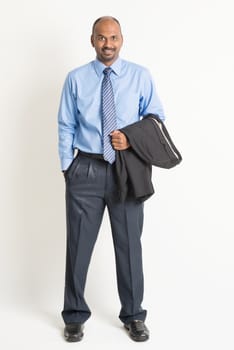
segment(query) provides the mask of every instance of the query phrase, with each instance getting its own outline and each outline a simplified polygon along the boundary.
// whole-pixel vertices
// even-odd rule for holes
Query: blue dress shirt
[[[103,70],[107,67],[97,59],[87,64],[77,68],[68,73],[63,89],[60,104],[58,116],[59,140],[59,152],[62,170],[66,170],[72,162],[74,155],[74,150],[79,149],[85,152],[103,154],[102,137],[101,93],[101,88],[102,80],[104,76]],[[114,93],[117,119],[117,125],[118,129],[122,128],[139,120],[143,116],[150,113],[159,115],[162,120],[165,120],[163,109],[155,88],[155,86],[151,76],[147,69],[134,63],[118,58],[111,66],[112,70],[111,79]]]

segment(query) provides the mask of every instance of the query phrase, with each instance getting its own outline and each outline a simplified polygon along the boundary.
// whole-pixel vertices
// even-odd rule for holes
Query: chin
[[[112,56],[110,57],[104,57],[102,58],[103,62],[109,62],[113,61],[118,57]]]
[[[114,56],[104,56],[103,59],[107,61],[110,61],[114,59]]]

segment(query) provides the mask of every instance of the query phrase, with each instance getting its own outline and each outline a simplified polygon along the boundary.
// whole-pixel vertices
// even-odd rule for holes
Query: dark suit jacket
[[[182,158],[172,142],[168,133],[167,134],[171,143],[178,154],[173,154],[173,150],[165,140],[157,126],[153,118],[155,118],[162,123],[158,116],[150,114],[139,121],[121,129],[120,129],[127,137],[131,147],[123,151],[116,151],[116,171],[119,188],[119,195],[121,200],[125,200],[128,195],[140,201],[143,201],[149,198],[154,192],[153,185],[151,179],[153,165],[165,168],[169,168],[179,163]]]

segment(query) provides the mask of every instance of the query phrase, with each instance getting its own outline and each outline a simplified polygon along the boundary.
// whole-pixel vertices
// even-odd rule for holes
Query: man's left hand
[[[127,138],[124,133],[123,133],[118,130],[114,130],[110,135],[112,139],[112,145],[115,150],[124,150],[129,148],[130,146],[129,142],[128,142]]]

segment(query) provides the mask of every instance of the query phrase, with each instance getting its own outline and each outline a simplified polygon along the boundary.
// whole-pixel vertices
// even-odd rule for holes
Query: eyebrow
[[[106,36],[102,34],[98,34],[95,36],[99,37],[103,37],[106,38]],[[113,37],[113,36],[117,37],[120,35],[116,34],[113,34],[108,37]]]

